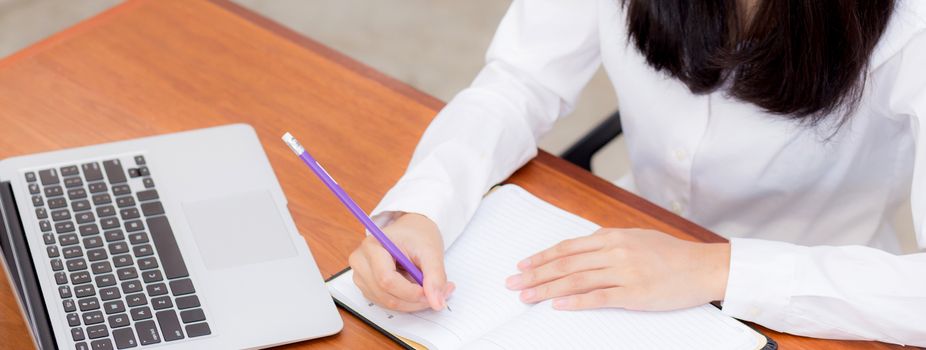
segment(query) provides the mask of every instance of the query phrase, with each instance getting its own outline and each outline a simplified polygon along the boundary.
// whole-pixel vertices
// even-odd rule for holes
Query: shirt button
[[[683,161],[687,159],[688,157],[688,152],[683,149],[676,149],[674,153],[675,158],[679,161]]]
[[[682,204],[678,201],[672,201],[670,204],[672,212],[673,212],[678,215],[682,214],[684,208]]]

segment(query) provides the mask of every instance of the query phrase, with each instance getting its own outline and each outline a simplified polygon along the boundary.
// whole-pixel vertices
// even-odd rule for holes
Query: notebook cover
[[[374,323],[334,297],[333,299],[336,305],[353,315],[394,341],[405,349],[410,350],[427,349],[427,348],[415,342],[395,335]],[[777,350],[778,348],[777,343],[771,338],[748,324],[746,325],[767,339],[767,344],[760,350]],[[334,279],[350,270],[350,266],[331,276],[325,280],[326,283]],[[719,308],[718,304],[713,304],[714,306]]]

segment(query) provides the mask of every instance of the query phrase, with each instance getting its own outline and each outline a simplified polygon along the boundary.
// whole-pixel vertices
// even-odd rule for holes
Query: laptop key
[[[69,277],[72,284],[76,285],[90,282],[92,280],[91,277],[90,273],[86,271],[81,271],[77,272],[71,273]]]
[[[113,217],[109,217],[100,220],[100,226],[104,229],[110,229],[119,228],[120,224],[120,222],[118,218]]]
[[[72,300],[74,299],[67,299],[62,301],[62,305],[65,312],[72,312],[76,311],[76,303]]]
[[[89,261],[93,262],[103,260],[107,258],[108,256],[105,249],[101,248],[95,248],[97,249],[92,249],[87,251],[87,257]]]
[[[60,285],[67,284],[68,280],[67,276],[65,272],[55,272],[54,275],[57,284]]]
[[[183,339],[184,337],[180,322],[176,313],[174,310],[163,310],[165,311],[160,311],[155,314],[165,341],[169,341]]]
[[[147,299],[144,293],[137,293],[135,294],[127,295],[126,298],[127,305],[130,307],[142,306],[147,304]]]
[[[112,272],[112,266],[110,262],[108,261],[100,261],[91,264],[91,270],[95,274],[102,274],[110,272]]]
[[[122,231],[120,230],[112,230],[110,231],[106,231],[104,234],[105,237],[107,242],[111,242],[120,241],[125,239],[125,237]]]
[[[112,203],[112,197],[107,193],[101,193],[92,196],[93,204],[98,206]]]
[[[102,237],[98,236],[90,236],[92,237],[87,237],[83,239],[83,241],[84,247],[88,249],[101,247],[103,246],[103,242]]]
[[[55,209],[67,207],[67,200],[63,197],[59,197],[57,198],[53,198],[49,199],[47,204],[50,209]]]
[[[113,195],[118,196],[128,195],[131,194],[131,190],[129,186],[124,184],[122,185],[116,185],[112,186],[112,189]]]
[[[146,165],[146,160],[144,156],[140,155],[134,157],[135,164],[138,166]]]
[[[148,233],[147,235],[144,231],[142,232],[136,232],[132,234],[129,235],[129,241],[133,244],[137,244],[148,243]]]
[[[40,194],[39,184],[32,183],[28,185],[29,193],[33,195]]]
[[[79,230],[82,236],[86,236],[98,234],[100,231],[99,227],[94,223],[89,224],[83,225],[79,227]]]
[[[88,184],[88,186],[90,193],[98,193],[105,192],[108,190],[108,186],[103,182],[94,182],[96,183],[92,183]]]
[[[152,202],[148,203],[144,203],[141,205],[142,211],[145,216],[152,216],[164,214],[164,210],[162,204],[159,202]]]
[[[90,298],[78,299],[77,303],[80,311],[84,312],[94,310],[96,310],[100,308],[99,300],[94,297],[88,297]]]
[[[174,235],[165,216],[157,216],[159,217],[148,218],[147,223],[152,240],[158,252],[165,275],[168,279],[172,279],[189,276],[188,272],[182,257]]]
[[[74,200],[79,199],[83,199],[87,197],[87,191],[82,188],[74,188],[68,190],[67,193],[69,199]]]
[[[177,304],[177,308],[182,310],[192,308],[199,306],[199,297],[192,295],[186,295],[176,299]]]
[[[115,256],[113,260],[115,267],[121,267],[128,266],[132,264],[132,257],[128,254],[124,255]],[[128,249],[124,242],[118,242],[116,243],[110,244],[110,252],[115,254],[113,247],[117,245],[125,246],[124,251],[125,253]]]
[[[156,296],[163,295],[167,293],[167,286],[163,283],[158,283],[156,284],[150,284],[146,286],[146,288],[148,295],[152,296]]]
[[[81,178],[79,177],[72,177],[64,179],[64,183],[65,187],[70,189],[71,188],[77,188],[82,186],[83,182]]]
[[[104,303],[104,309],[108,315],[109,314],[121,313],[126,311],[126,307],[122,300],[114,300]]]
[[[150,283],[162,281],[163,279],[161,272],[158,270],[150,270],[146,271],[142,271],[142,278],[145,283]]]
[[[143,179],[143,184],[146,189],[150,189],[155,187],[154,181],[151,178],[147,177]]]
[[[96,339],[108,336],[109,334],[108,330],[105,324],[100,324],[88,327],[87,328],[87,335],[89,339]]]
[[[58,237],[59,241],[62,247],[63,246],[67,246],[77,244],[79,243],[79,237],[75,234],[65,234]]]
[[[112,206],[102,206],[104,207],[99,207],[96,209],[97,215],[98,217],[103,218],[113,216],[117,215],[116,214],[115,208]]]
[[[96,293],[94,286],[91,284],[87,284],[83,285],[74,287],[74,293],[77,298],[81,298],[90,296],[94,296]]]
[[[73,222],[69,221],[63,221],[65,222],[61,222],[55,223],[55,232],[59,234],[73,232],[75,231],[75,226]]]
[[[138,170],[141,176],[145,176],[146,177],[151,175],[150,172],[149,168],[145,166],[141,166],[143,167],[139,167]]]
[[[44,205],[43,197],[40,195],[36,195],[31,197],[33,205],[36,207],[40,207],[40,206]]]
[[[97,221],[94,219],[96,219],[93,213],[94,212],[84,212],[76,214],[75,218],[78,224],[85,224]]]
[[[204,313],[202,309],[194,309],[190,310],[180,311],[180,317],[184,323],[190,323],[194,322],[203,321],[206,319]]]
[[[71,259],[66,261],[66,265],[69,272],[84,270],[87,268],[87,264],[85,260],[82,258],[78,258],[74,259]]]
[[[142,286],[140,281],[138,280],[133,280],[131,281],[126,281],[121,283],[123,293],[126,294],[142,291]]]
[[[57,186],[49,186],[44,188],[44,192],[45,196],[49,198],[54,197],[62,196],[64,193],[62,188],[63,187],[55,185]]]
[[[162,296],[156,297],[151,299],[151,303],[154,310],[160,310],[173,307],[173,305],[171,300],[169,296]]]
[[[59,183],[58,173],[56,169],[48,169],[39,171],[39,176],[41,180],[42,185],[45,186],[51,185]]]
[[[107,318],[110,328],[118,328],[127,326],[130,324],[129,317],[126,313],[121,313],[123,314],[112,315]],[[116,330],[112,331],[115,335]]]
[[[60,168],[60,172],[61,176],[65,177],[79,175],[79,171],[77,166],[71,165],[73,166],[68,166],[62,167]]]
[[[46,247],[47,253],[49,258],[54,258],[59,256],[59,251],[57,247],[55,246],[48,246]]]
[[[132,178],[136,178],[141,176],[139,171],[138,168],[129,168],[128,171],[129,177]]]
[[[75,212],[79,212],[89,210],[91,210],[91,206],[89,201],[84,199],[85,200],[79,200],[72,202],[71,206],[73,211]]]
[[[81,324],[81,320],[80,316],[76,313],[68,313],[66,316],[69,326],[73,327],[82,325]]]
[[[139,231],[144,229],[144,225],[142,224],[141,220],[135,220],[131,221],[128,221],[124,224],[126,232],[134,232]]]
[[[48,218],[48,214],[45,208],[36,208],[35,211],[37,219],[46,219]]]
[[[64,269],[63,263],[62,263],[61,259],[56,259],[58,258],[50,260],[50,263],[53,271],[60,271]]]
[[[107,288],[103,288],[99,290],[100,299],[103,301],[108,301],[120,298],[121,294],[119,291],[118,287],[111,287]]]
[[[133,321],[137,321],[152,318],[152,312],[150,308],[146,306],[142,306],[144,307],[139,307],[131,309],[130,312]]]
[[[51,217],[53,221],[57,222],[65,220],[72,218],[71,217],[70,211],[67,209],[59,209],[57,210],[52,210],[51,213]]]
[[[83,171],[85,179],[89,182],[94,181],[98,181],[103,180],[103,175],[99,164],[95,162],[91,163],[83,164],[81,167]]]
[[[105,339],[100,339],[92,341],[90,342],[92,350],[114,350],[113,345],[111,340],[107,338]]]
[[[129,266],[129,267],[120,268],[120,269],[116,271],[116,273],[120,280],[125,281],[123,280],[134,279],[138,277],[138,275],[137,270],[133,267]]]
[[[177,296],[189,294],[194,293],[195,289],[190,279],[183,279],[179,280],[173,280],[169,282],[170,288],[173,295]]]
[[[72,297],[70,286],[65,285],[63,286],[59,286],[58,288],[59,296],[63,299]]]
[[[138,258],[152,255],[154,253],[150,244],[145,244],[143,245],[133,247],[133,252],[137,259]]]
[[[154,200],[159,199],[159,195],[157,191],[158,190],[151,189],[153,190],[148,190],[137,192],[136,195],[137,196],[139,201],[142,202]]]
[[[116,203],[119,208],[124,208],[134,206],[136,203],[134,198],[130,196],[124,196],[120,197],[116,197]]]
[[[151,256],[153,257],[149,257],[138,259],[137,263],[140,270],[148,270],[150,269],[159,267],[156,257]]]
[[[93,311],[89,312],[86,312],[81,315],[83,319],[85,325],[91,325],[98,324],[104,322],[104,317],[102,311]]]
[[[123,220],[129,220],[139,218],[140,214],[138,209],[134,207],[120,210],[120,215]]]
[[[91,350],[89,346],[86,342],[79,342],[75,344],[75,350]]]
[[[114,274],[107,274],[103,275],[100,275],[95,277],[95,282],[98,287],[106,287],[113,286],[117,283],[116,278]],[[101,292],[102,294],[102,289]]]
[[[26,172],[25,174],[25,178],[27,182],[31,183],[36,181],[36,176],[34,172]]]
[[[48,220],[43,220],[39,222],[39,226],[42,232],[47,232],[52,230],[52,227]]]
[[[45,243],[46,244],[54,244],[55,242],[55,237],[53,234],[49,233],[45,233],[44,235],[43,233],[43,240]]]
[[[211,331],[207,323],[204,322],[202,323],[187,325],[185,328],[188,336],[192,338],[192,337],[196,337],[203,336],[211,334]]]
[[[85,338],[84,332],[82,328],[78,327],[71,329],[71,335],[73,340],[76,341],[84,340]]]
[[[81,247],[79,246],[70,246],[62,248],[62,251],[64,258],[68,259],[83,256],[83,252]]]
[[[117,349],[123,349],[136,347],[138,345],[132,328],[125,328],[121,329],[116,329],[112,331],[113,337],[114,342]]]
[[[147,345],[159,343],[161,342],[161,340],[154,321],[143,321],[141,322],[137,322],[134,327],[141,345]]]
[[[126,175],[121,163],[117,158],[112,160],[104,161],[103,163],[103,167],[106,173],[106,176],[110,184],[126,183]]]

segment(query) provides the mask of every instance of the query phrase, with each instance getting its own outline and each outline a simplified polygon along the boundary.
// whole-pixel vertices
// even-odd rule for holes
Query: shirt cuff
[[[386,226],[395,220],[402,213],[413,213],[425,216],[436,224],[441,235],[445,250],[450,246],[459,234],[460,229],[456,228],[452,206],[452,189],[445,184],[437,180],[419,178],[417,179],[402,179],[395,186],[391,188],[372,212],[371,219],[381,228]]]
[[[800,254],[808,248],[786,243],[763,240],[733,238],[731,242],[731,256],[729,274],[722,310],[725,314],[740,319],[767,325],[778,325],[784,323],[794,284],[796,263]]]

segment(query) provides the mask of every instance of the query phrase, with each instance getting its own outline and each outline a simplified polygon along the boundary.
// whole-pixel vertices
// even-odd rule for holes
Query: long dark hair
[[[737,0],[620,0],[627,9],[629,37],[651,66],[680,80],[694,93],[709,93],[723,86],[726,93],[735,98],[758,106],[771,113],[815,124],[829,115],[839,111],[845,117],[854,109],[861,97],[870,55],[886,27],[895,6],[895,0],[758,0],[749,24],[742,25],[746,13]]]

